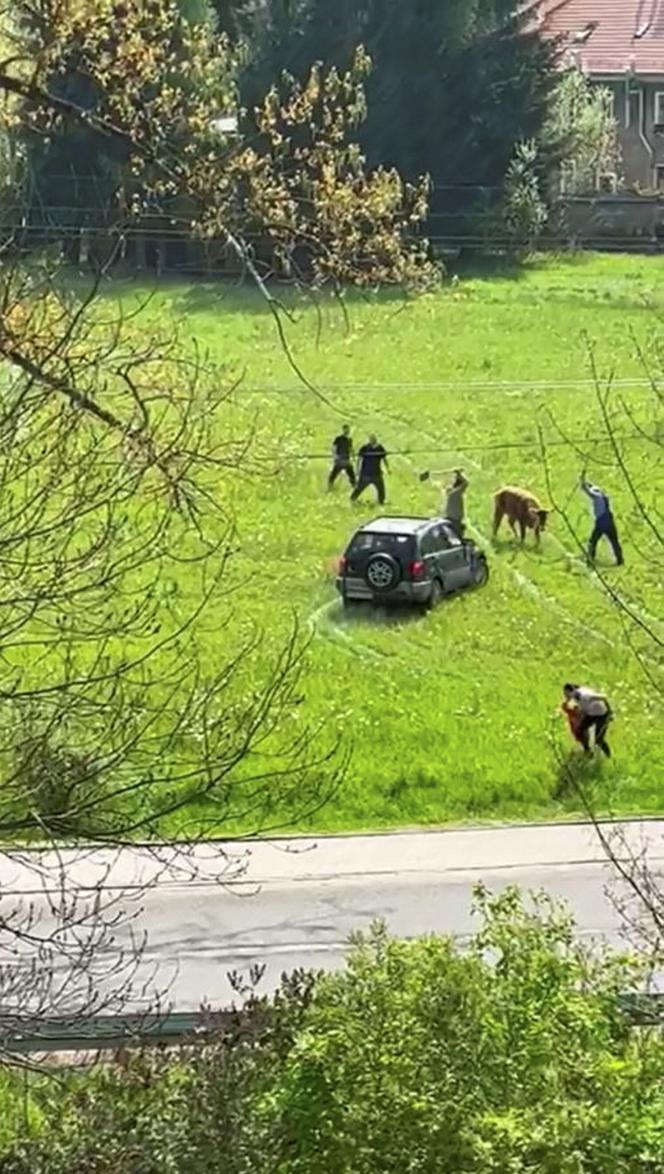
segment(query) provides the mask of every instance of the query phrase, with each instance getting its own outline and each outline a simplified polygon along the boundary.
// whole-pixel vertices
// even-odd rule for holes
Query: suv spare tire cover
[[[364,578],[369,586],[375,592],[387,592],[395,588],[400,580],[401,574],[399,564],[392,556],[386,553],[376,553],[369,558]]]

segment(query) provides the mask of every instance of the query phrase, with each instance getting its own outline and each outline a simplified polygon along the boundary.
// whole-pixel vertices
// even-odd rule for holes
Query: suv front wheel
[[[439,578],[434,578],[431,588],[431,591],[428,599],[426,605],[427,610],[434,610],[440,602],[443,596],[443,588]]]
[[[474,586],[479,587],[485,586],[489,578],[489,569],[487,561],[483,555],[479,555],[476,559],[474,568],[473,579]]]

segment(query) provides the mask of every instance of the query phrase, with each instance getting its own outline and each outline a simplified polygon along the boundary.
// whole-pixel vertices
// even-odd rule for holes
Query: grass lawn
[[[353,746],[352,765],[338,798],[316,817],[317,831],[487,820],[548,818],[572,813],[578,801],[561,787],[554,744],[567,753],[567,729],[556,713],[562,681],[571,679],[605,688],[615,704],[614,760],[589,769],[588,780],[602,809],[651,812],[662,810],[662,705],[629,647],[613,606],[584,563],[560,516],[553,515],[540,552],[517,548],[506,533],[490,556],[492,576],[487,589],[451,599],[425,619],[364,612],[346,618],[337,603],[331,569],[354,527],[377,512],[370,492],[353,508],[341,482],[331,496],[324,492],[329,442],[343,420],[351,422],[357,443],[375,430],[387,448],[412,451],[391,461],[387,512],[435,513],[440,494],[415,476],[421,468],[461,464],[471,478],[468,506],[471,533],[489,548],[490,497],[501,483],[521,484],[548,499],[537,425],[552,439],[581,437],[593,457],[587,471],[610,492],[624,542],[627,566],[609,573],[612,584],[626,583],[640,610],[664,634],[661,563],[652,562],[652,535],[635,509],[603,434],[598,404],[589,380],[586,334],[595,346],[598,366],[620,381],[620,395],[645,427],[653,404],[632,334],[649,347],[659,331],[664,298],[664,271],[658,259],[583,256],[534,264],[520,273],[464,278],[416,302],[348,300],[348,323],[334,302],[318,311],[302,302],[288,336],[298,363],[331,403],[325,404],[298,382],[278,344],[270,316],[253,293],[228,286],[161,283],[145,315],[167,327],[174,321],[218,363],[245,374],[231,407],[220,412],[219,437],[255,423],[258,445],[274,473],[256,481],[230,479],[221,487],[237,520],[240,548],[229,578],[242,592],[219,601],[220,615],[234,614],[223,634],[205,633],[211,661],[226,649],[234,631],[255,623],[264,633],[266,657],[277,648],[295,612],[313,633],[302,711],[310,719],[323,718]],[[548,454],[558,501],[567,502],[583,536],[591,526],[587,502],[574,489],[582,460],[575,448],[558,444]],[[624,447],[635,479],[653,504],[664,479],[655,447],[637,438]],[[662,648],[636,634],[647,668],[662,681]],[[130,301],[147,289],[131,283],[110,286],[106,296]],[[493,449],[491,445],[527,443],[528,447]],[[623,416],[620,431],[634,431]]]

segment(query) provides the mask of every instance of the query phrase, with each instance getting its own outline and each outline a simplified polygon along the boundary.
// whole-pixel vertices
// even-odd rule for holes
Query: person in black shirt
[[[328,489],[331,489],[339,474],[344,471],[352,487],[356,486],[356,479],[352,464],[353,446],[349,425],[345,424],[340,435],[334,439],[332,447],[333,462],[328,479]]]
[[[383,468],[389,469],[386,450],[377,440],[376,436],[371,434],[367,443],[358,450],[358,482],[351,495],[351,501],[355,501],[369,485],[373,485],[376,490],[379,504],[384,504],[386,495]]]

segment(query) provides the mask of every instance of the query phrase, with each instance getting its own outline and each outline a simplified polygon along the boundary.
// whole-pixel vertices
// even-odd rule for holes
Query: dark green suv
[[[369,601],[380,603],[410,603],[433,608],[445,594],[471,586],[483,586],[489,579],[489,569],[485,554],[469,539],[459,537],[453,525],[446,518],[396,517],[379,517],[366,524],[355,533],[340,562],[337,584],[344,606],[354,602]]]

